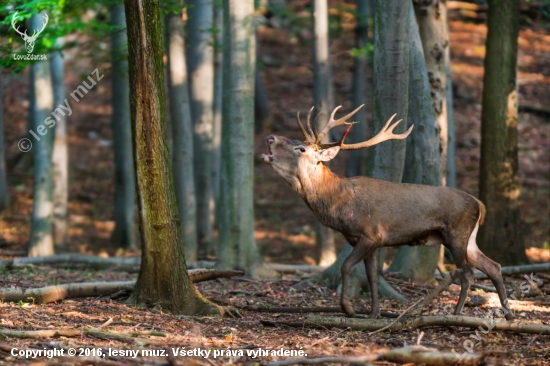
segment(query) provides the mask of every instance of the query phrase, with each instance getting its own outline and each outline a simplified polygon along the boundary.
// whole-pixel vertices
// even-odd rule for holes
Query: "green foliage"
[[[0,4],[0,26],[7,30],[7,37],[2,37],[0,44],[0,67],[10,68],[15,72],[19,72],[36,61],[14,60],[14,55],[21,55],[26,54],[23,39],[16,33],[11,24],[13,15],[18,11],[16,24],[22,32],[29,28],[28,19],[39,12],[44,11],[48,14],[49,19],[46,27],[35,42],[33,54],[48,54],[59,49],[56,39],[77,33],[78,37],[63,45],[63,49],[81,47],[80,57],[89,57],[95,60],[108,57],[106,52],[97,52],[108,47],[101,47],[107,40],[109,33],[120,30],[109,25],[109,6],[120,2],[113,0],[102,1],[94,0],[85,0],[77,2],[68,2],[64,0],[33,0],[29,1],[13,0]]]

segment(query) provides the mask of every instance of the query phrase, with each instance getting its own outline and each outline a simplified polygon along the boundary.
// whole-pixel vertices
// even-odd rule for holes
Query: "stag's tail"
[[[480,215],[479,224],[480,226],[483,225],[486,213],[486,209],[484,203],[477,199],[476,200],[478,203],[480,211]]]

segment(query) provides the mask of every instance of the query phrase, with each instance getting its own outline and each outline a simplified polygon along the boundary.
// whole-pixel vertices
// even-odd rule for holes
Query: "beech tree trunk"
[[[31,65],[30,82],[33,86],[35,102],[31,111],[32,117],[32,130],[39,136],[40,141],[33,140],[34,181],[33,186],[33,208],[31,218],[31,231],[28,252],[29,257],[45,256],[54,254],[53,226],[53,168],[52,159],[54,135],[54,131],[45,125],[45,121],[52,111],[53,101],[51,76],[48,61],[39,61]],[[32,16],[31,20],[32,28],[37,30],[42,24],[42,16],[41,13]],[[45,132],[44,136],[40,131]]]
[[[187,61],[190,85],[191,113],[193,121],[194,135],[194,165],[197,212],[197,230],[199,253],[203,255],[210,253],[214,250],[213,241],[214,206],[212,181],[213,147],[213,133],[214,79],[214,56],[213,43],[214,39],[212,29],[214,25],[213,18],[214,11],[213,0],[191,0],[186,2],[187,6],[187,37],[188,41],[187,52]]]
[[[221,177],[219,229],[219,253],[217,265],[220,269],[240,269],[255,277],[266,277],[276,275],[273,271],[264,266],[258,252],[254,236],[253,188],[254,176],[253,158],[254,130],[254,91],[255,47],[254,0],[225,0],[224,7],[223,112]]]
[[[53,198],[54,202],[53,213],[53,222],[54,244],[60,246],[65,244],[67,235],[67,215],[68,193],[68,156],[66,114],[57,113],[53,151],[53,171],[54,189]],[[63,57],[60,50],[55,50],[50,57],[50,68],[53,91],[53,104],[54,108],[64,104],[65,94]],[[58,39],[56,43],[56,48],[61,48],[61,41]]]
[[[439,140],[436,133],[437,124],[432,106],[432,99],[430,95],[430,85],[420,37],[413,8],[411,7],[409,20],[410,24],[409,33],[410,38],[409,45],[409,102],[407,123],[408,127],[414,124],[412,132],[406,140],[406,146],[405,165],[402,182],[437,186],[441,186],[441,178],[439,154]],[[430,283],[435,281],[434,276],[440,253],[440,245],[434,247],[418,246],[413,247],[405,245],[400,247],[389,269],[392,272],[400,272],[403,277],[417,283]]]
[[[213,117],[213,153],[212,176],[212,182],[213,192],[216,204],[216,223],[218,216],[218,207],[217,203],[219,199],[220,183],[221,134],[222,132],[222,111],[223,89],[223,4],[220,2],[214,2],[214,19],[216,31],[215,35],[214,60],[214,94]]]
[[[456,166],[455,162],[456,154],[456,144],[454,120],[454,109],[453,104],[454,100],[453,93],[453,87],[451,75],[450,60],[450,46],[446,48],[445,56],[446,70],[446,93],[447,115],[448,136],[447,149],[447,161],[446,182],[446,186],[453,188],[456,188]]]
[[[142,249],[141,268],[131,300],[142,305],[160,307],[164,311],[169,311],[180,314],[220,314],[220,308],[206,300],[192,284],[188,275],[175,193],[166,133],[165,99],[163,64],[162,30],[159,1],[125,0],[129,53],[129,76],[131,84],[130,97],[134,154],[137,177],[137,187]]]
[[[368,86],[367,77],[367,73],[369,54],[365,52],[354,58],[353,93],[353,110],[363,104],[366,105],[356,113],[354,117],[354,121],[358,122],[350,131],[346,139],[350,143],[355,143],[367,140],[367,130],[368,126],[367,115],[367,107],[369,104],[367,98],[367,90]],[[369,0],[357,0],[356,29],[356,34],[355,47],[358,49],[364,49],[368,44],[369,39],[368,34]],[[346,165],[346,177],[365,175],[367,149],[349,150]]]
[[[127,36],[124,4],[114,4],[110,9],[111,17],[111,25],[117,28],[112,31],[111,40],[112,76],[112,106],[113,110],[112,119],[114,144],[115,176],[115,195],[114,210],[115,227],[110,240],[113,248],[128,248],[137,246],[136,230],[134,225],[135,205],[135,174],[134,165],[128,162],[133,161],[132,150],[132,140],[130,106],[130,92],[129,87]]]
[[[487,211],[485,225],[481,226],[478,238],[479,247],[487,256],[503,265],[515,265],[527,262],[521,228],[519,205],[519,197],[520,193],[518,173],[517,88],[517,41],[519,29],[519,0],[508,0],[510,1],[489,2],[488,29],[484,67],[485,71],[483,81],[481,145],[480,180],[479,184],[480,198],[486,205]]]
[[[2,91],[3,93],[2,76],[2,70],[0,67],[0,211],[1,211],[7,208],[9,204],[9,195],[7,174],[6,165],[4,138],[3,115],[3,98]]]
[[[188,79],[185,59],[184,26],[181,13],[169,13],[165,18],[165,25],[167,33],[167,53],[168,66],[170,107],[173,143],[172,154],[172,167],[174,178],[175,191],[178,204],[178,209],[181,221],[180,226],[182,233],[186,259],[190,261],[197,261],[196,205],[193,158],[193,128],[190,108]]]
[[[317,118],[317,130],[320,132],[325,125],[331,112],[334,107],[334,98],[332,76],[330,61],[328,10],[328,5],[327,0],[313,0],[313,30],[314,36],[313,49],[314,89],[314,99],[315,113],[320,114],[320,118]],[[317,256],[317,263],[323,266],[327,266],[333,263],[336,259],[336,250],[334,242],[334,235],[333,230],[324,226],[316,218],[316,234]],[[324,136],[323,142],[328,142],[330,133]]]
[[[447,0],[426,0],[418,3],[418,11],[419,15],[418,20],[419,28],[430,85],[433,107],[437,121],[437,132],[439,136],[440,166],[442,181],[442,185],[446,185],[447,154],[448,144],[448,128],[446,94],[446,69],[445,56],[449,43],[447,20]]]

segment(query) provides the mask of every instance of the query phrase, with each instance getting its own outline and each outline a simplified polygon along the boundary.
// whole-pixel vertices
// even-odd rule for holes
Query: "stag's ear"
[[[318,159],[321,161],[329,161],[333,159],[338,153],[340,151],[340,147],[339,146],[335,146],[319,151],[317,154]]]

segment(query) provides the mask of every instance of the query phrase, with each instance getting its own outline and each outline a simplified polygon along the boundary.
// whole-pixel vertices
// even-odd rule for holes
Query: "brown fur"
[[[458,274],[462,288],[455,314],[460,314],[473,278],[472,268],[476,267],[488,275],[496,287],[503,307],[507,309],[505,289],[498,264],[485,256],[470,238],[477,223],[483,223],[486,211],[483,203],[465,192],[450,188],[411,184],[399,184],[366,177],[342,178],[330,171],[322,162],[332,159],[339,151],[339,146],[319,150],[317,145],[289,139],[281,136],[268,136],[270,154],[262,156],[263,160],[271,165],[300,195],[307,205],[324,225],[341,232],[354,249],[342,266],[342,291],[341,306],[348,315],[352,316],[354,312],[347,294],[349,272],[360,260],[364,262],[371,289],[372,303],[372,315],[376,317],[379,313],[375,248],[407,245],[445,245],[451,252],[459,270]],[[508,313],[506,318],[510,319],[512,315]]]

